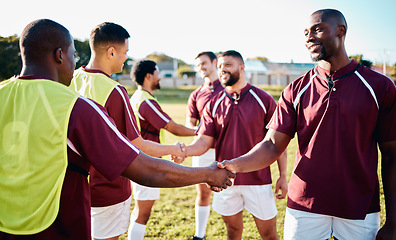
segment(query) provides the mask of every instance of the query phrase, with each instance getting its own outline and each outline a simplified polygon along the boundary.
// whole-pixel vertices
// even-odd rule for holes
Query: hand
[[[376,238],[376,240],[391,240],[396,239],[396,229],[386,222],[385,223],[382,228],[378,231]]]
[[[218,162],[217,164],[219,168],[224,168],[235,174],[236,173],[237,173],[236,167],[234,163],[230,160],[223,160],[222,162]]]
[[[235,177],[235,174],[231,172],[226,169],[219,168],[217,163],[215,162],[214,162],[207,167],[210,172],[208,175],[209,177],[207,184],[212,191],[220,192],[222,189],[226,189],[228,186],[232,186],[232,181]]]
[[[280,176],[276,183],[275,195],[277,199],[284,199],[286,197],[288,190],[288,186],[286,176]],[[279,194],[279,191],[281,191],[281,194]]]
[[[185,160],[186,154],[186,148],[184,143],[181,143],[177,142],[173,145],[175,146],[175,150],[173,154],[171,156],[171,160],[172,160],[176,163],[180,164],[181,163]]]

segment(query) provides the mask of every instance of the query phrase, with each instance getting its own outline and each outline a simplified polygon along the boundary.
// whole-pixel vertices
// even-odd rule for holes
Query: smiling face
[[[202,55],[196,59],[197,68],[199,73],[202,78],[206,78],[211,76],[212,73],[216,71],[216,62],[214,59],[213,63],[210,58],[206,55]]]
[[[221,83],[225,86],[232,86],[239,81],[240,77],[241,64],[239,60],[238,59],[231,56],[221,56],[223,57],[219,57],[218,62],[219,75]]]
[[[309,51],[311,55],[312,60],[316,62],[322,60],[327,60],[338,52],[340,48],[340,44],[341,38],[337,34],[337,30],[339,26],[337,26],[336,22],[333,18],[329,18],[325,21],[323,20],[322,13],[314,13],[310,18],[309,27],[304,30],[304,34],[306,38],[305,45]]]

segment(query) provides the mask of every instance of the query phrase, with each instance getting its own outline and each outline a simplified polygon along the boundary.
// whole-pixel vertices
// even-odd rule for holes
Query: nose
[[[311,31],[307,31],[305,35],[306,37],[306,41],[307,43],[313,41],[315,38],[315,36],[313,32]]]

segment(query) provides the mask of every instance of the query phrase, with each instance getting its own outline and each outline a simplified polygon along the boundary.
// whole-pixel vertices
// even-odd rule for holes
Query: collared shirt
[[[246,153],[264,138],[267,131],[266,126],[275,110],[276,104],[273,98],[265,91],[248,84],[241,91],[239,97],[234,93],[230,92],[226,89],[212,98],[206,106],[203,113],[202,121],[197,133],[213,137],[216,141],[215,149],[217,161],[228,160],[242,155]],[[262,185],[271,183],[271,176],[269,167],[261,170],[247,173],[237,173],[234,185]]]
[[[299,210],[351,219],[364,219],[366,213],[379,212],[379,186],[377,172],[378,159],[377,146],[378,142],[392,141],[396,139],[396,91],[394,83],[388,78],[365,67],[352,60],[348,65],[334,72],[328,71],[317,66],[303,76],[294,81],[283,91],[276,110],[269,127],[292,137],[297,133],[298,141],[298,147],[293,172],[290,180],[288,196],[288,207]]]

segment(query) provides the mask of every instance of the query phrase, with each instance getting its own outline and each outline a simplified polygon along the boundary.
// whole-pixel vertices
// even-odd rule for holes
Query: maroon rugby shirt
[[[351,219],[364,219],[366,213],[379,212],[379,186],[377,172],[377,142],[396,140],[396,92],[394,83],[388,78],[365,67],[352,60],[348,65],[334,72],[327,71],[317,66],[290,84],[283,92],[269,127],[293,137],[296,132],[299,140],[293,172],[290,180],[287,206],[293,209]],[[334,82],[334,87],[329,91],[328,78]]]
[[[98,171],[91,167],[90,174],[91,200],[92,207],[101,207],[113,205],[127,200],[131,195],[131,187],[130,180],[120,176],[110,182]],[[138,137],[139,133],[133,111],[130,104],[128,94],[123,86],[117,86],[111,93],[104,106],[110,116],[114,121],[119,131],[128,137],[129,140],[131,141]]]
[[[267,131],[266,126],[270,119],[276,107],[274,99],[265,91],[253,86],[248,83],[241,91],[238,100],[234,100],[235,93],[230,92],[226,89],[212,98],[206,106],[203,113],[202,121],[198,130],[199,134],[210,136],[214,138],[216,142],[215,148],[217,161],[227,160],[238,157],[248,152],[258,143],[263,139]],[[257,171],[246,173],[237,173],[234,184],[237,185],[262,185],[271,183],[271,177],[270,168],[268,167]]]
[[[159,135],[161,128],[164,128],[167,123],[172,119],[165,113],[157,102],[153,100],[147,99],[140,104],[139,111],[139,115],[144,119],[140,119],[141,134],[144,139],[153,141],[159,143]]]
[[[209,100],[214,96],[224,89],[219,80],[217,80],[212,83],[205,82],[205,83],[193,91],[190,95],[188,100],[187,107],[186,116],[191,118],[200,119],[203,113],[204,108]]]
[[[139,152],[138,148],[134,147],[127,138],[117,131],[113,121],[107,114],[104,108],[90,100],[83,98],[79,98],[76,102],[70,117],[68,133],[68,158],[69,162],[87,171],[89,170],[91,164],[107,178],[111,181],[117,178],[131,163],[135,159]],[[55,239],[60,240],[72,239],[75,240],[91,240],[90,193],[87,177],[78,172],[67,169],[62,188],[59,213],[54,223],[44,231],[34,235],[29,235],[15,236],[0,232],[0,239],[15,240],[26,240],[30,239],[51,240]]]

